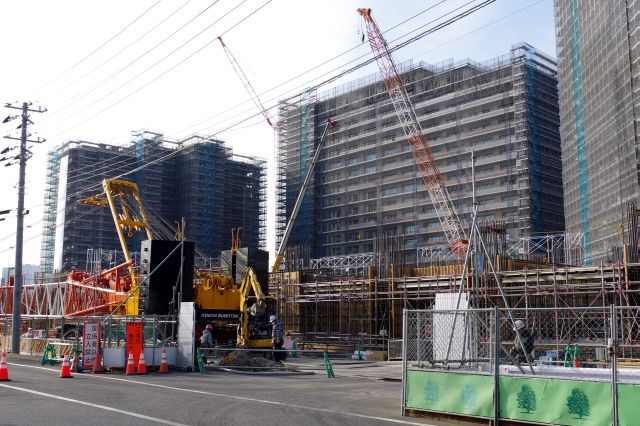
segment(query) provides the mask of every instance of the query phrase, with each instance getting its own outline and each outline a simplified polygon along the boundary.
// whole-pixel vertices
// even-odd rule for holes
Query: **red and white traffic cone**
[[[72,378],[71,371],[68,354],[65,354],[64,357],[60,374],[60,378]]]
[[[146,375],[147,373],[146,363],[144,355],[144,351],[143,350],[140,354],[137,374],[140,375]]]
[[[0,362],[0,382],[3,381],[11,381],[9,378],[8,372],[7,361],[7,354],[3,352]]]
[[[158,373],[164,374],[169,373],[168,364],[167,359],[166,352],[163,348],[162,355],[160,365],[160,367]]]
[[[134,353],[130,352],[128,358],[125,374],[128,375],[133,375],[135,374],[135,370],[133,354]]]

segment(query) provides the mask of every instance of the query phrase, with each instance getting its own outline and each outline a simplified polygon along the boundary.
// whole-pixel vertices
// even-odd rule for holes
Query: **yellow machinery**
[[[237,341],[237,346],[248,348],[267,348],[271,347],[271,325],[268,320],[269,314],[268,304],[274,301],[274,297],[264,295],[253,269],[248,267],[240,288],[240,322]]]
[[[194,282],[194,303],[201,316],[201,320],[215,323],[231,331],[226,337],[236,337],[238,346],[258,348],[271,346],[271,327],[267,318],[263,321],[258,320],[266,314],[267,303],[273,301],[272,297],[264,295],[253,269],[249,268],[239,288],[232,276],[211,270],[196,270]],[[139,315],[139,289],[140,279],[132,260],[126,237],[132,238],[134,232],[145,231],[148,239],[154,239],[137,185],[133,182],[116,179],[105,179],[102,183],[105,192],[79,201],[86,204],[110,207],[131,280],[130,288],[127,294],[126,315],[135,316]],[[235,264],[235,258],[240,248],[240,228],[233,228],[231,253]],[[178,228],[178,239],[182,238],[182,230]],[[220,342],[223,336],[216,336]]]
[[[153,239],[153,235],[140,195],[137,185],[133,182],[116,179],[104,179],[102,183],[105,192],[79,201],[87,204],[101,206],[109,206],[112,214],[125,260],[129,264],[128,268],[131,280],[131,287],[126,302],[126,315],[137,316],[139,312],[139,276],[134,267],[125,237],[125,231],[128,238],[133,237],[133,232],[145,230],[148,239]]]
[[[196,270],[196,280],[194,280],[194,303],[199,309],[210,310],[221,313],[225,319],[224,312],[233,313],[239,312],[240,308],[240,291],[234,280],[233,275],[227,275],[216,271],[206,270]],[[234,260],[239,249],[240,241],[239,236],[240,228],[235,228],[231,230],[232,236],[232,242],[231,253]]]

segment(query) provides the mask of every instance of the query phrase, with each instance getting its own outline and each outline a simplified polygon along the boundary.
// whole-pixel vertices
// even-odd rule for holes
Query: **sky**
[[[196,133],[222,139],[238,154],[267,158],[269,170],[267,249],[273,252],[275,244],[275,194],[273,188],[274,132],[261,117],[216,38],[221,35],[264,104],[275,116],[277,101],[316,84],[370,57],[369,44],[360,42],[364,24],[355,10],[359,7],[372,8],[372,14],[390,47],[483,0],[373,0],[368,2],[347,0],[115,0],[104,2],[80,0],[20,0],[0,3],[0,39],[2,43],[2,66],[0,70],[0,119],[17,112],[1,107],[7,103],[33,102],[32,108],[45,107],[48,112],[31,115],[30,137],[47,140],[30,148],[34,155],[26,165],[26,209],[23,263],[39,263],[41,226],[47,151],[69,140],[85,140],[125,146],[131,139],[131,132],[142,129],[162,133],[169,139],[180,139]],[[506,54],[514,43],[524,41],[555,58],[555,33],[552,0],[497,0],[485,8],[393,53],[397,63],[411,60],[432,63],[470,58],[479,62]],[[0,224],[0,266],[13,266],[15,253],[18,164],[4,168],[0,162],[0,210],[15,209]],[[378,72],[374,63],[320,88],[319,93]],[[19,137],[18,120],[0,126],[0,135]],[[0,138],[0,147],[16,146],[19,142]]]

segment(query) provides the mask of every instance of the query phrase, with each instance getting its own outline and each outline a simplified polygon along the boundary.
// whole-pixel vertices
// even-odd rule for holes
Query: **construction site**
[[[433,64],[411,61],[397,64],[369,9],[358,9],[366,38],[379,72],[322,93],[310,88],[278,102],[277,118],[265,108],[227,45],[218,37],[229,61],[276,138],[274,253],[266,251],[266,160],[236,154],[221,140],[196,135],[175,141],[156,131],[136,131],[126,147],[72,140],[49,152],[41,256],[42,282],[26,285],[10,276],[0,288],[0,351],[42,356],[41,366],[61,364],[62,379],[84,371],[130,376],[156,373],[251,374],[272,386],[270,374],[283,374],[283,380],[302,389],[324,385],[313,374],[336,378],[335,370],[352,380],[365,378],[402,383],[392,391],[401,394],[401,416],[445,415],[447,419],[498,423],[503,420],[541,424],[634,424],[634,402],[640,395],[640,209],[628,196],[611,245],[594,262],[589,232],[566,232],[557,62],[526,42],[513,45],[507,54],[481,62],[469,59]],[[400,422],[395,418],[341,413],[363,420]],[[109,164],[109,174],[90,170],[95,162]],[[8,380],[5,354],[0,364],[0,381]]]

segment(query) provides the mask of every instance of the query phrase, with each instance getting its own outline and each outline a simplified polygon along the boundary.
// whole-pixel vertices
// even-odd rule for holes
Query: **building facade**
[[[555,0],[555,7],[560,103],[566,226],[568,231],[584,232],[585,260],[596,262],[609,260],[611,248],[622,245],[620,226],[626,224],[626,203],[638,200],[639,165],[638,156],[640,101],[640,1],[634,0],[608,2],[571,0]]]
[[[471,151],[476,157],[475,175],[477,199],[480,203],[480,219],[504,222],[510,235],[527,236],[564,231],[556,65],[553,59],[526,44],[518,44],[506,55],[481,63],[469,60],[432,65],[407,63],[399,66],[407,90],[464,229],[468,229],[472,210]],[[326,119],[335,118],[339,124],[327,139],[287,246],[310,246],[313,258],[375,252],[378,237],[402,234],[408,259],[417,259],[420,248],[447,245],[442,230],[389,97],[379,76],[373,75],[323,94],[304,92],[295,99],[280,103],[279,116],[276,240],[280,241]]]
[[[42,273],[66,272],[72,269],[96,269],[96,250],[107,252],[121,249],[109,208],[84,205],[80,200],[102,192],[102,179],[120,177],[136,181],[156,238],[175,238],[178,220],[185,218],[185,238],[196,243],[196,256],[202,264],[219,257],[221,251],[230,248],[230,228],[243,227],[242,242],[251,247],[264,248],[266,237],[266,160],[235,155],[222,141],[195,136],[179,141],[168,140],[160,133],[141,131],[134,133],[129,146],[118,146],[82,141],[69,141],[51,151],[48,158],[43,235],[41,246]],[[127,239],[131,251],[139,251],[141,236],[136,233]]]

